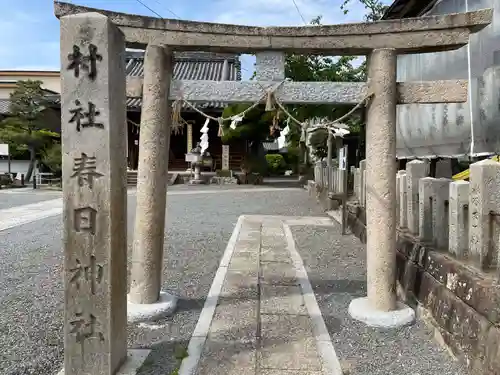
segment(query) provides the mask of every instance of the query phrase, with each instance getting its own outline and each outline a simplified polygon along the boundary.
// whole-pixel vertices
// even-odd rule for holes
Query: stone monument
[[[120,369],[140,364],[149,351],[133,351],[127,354],[127,303],[126,299],[127,267],[126,126],[125,65],[121,57],[125,50],[124,35],[106,16],[96,13],[86,13],[61,17],[61,76],[62,92],[61,99],[63,166],[64,275],[65,295],[64,342],[65,352],[63,373],[67,375],[114,374]]]

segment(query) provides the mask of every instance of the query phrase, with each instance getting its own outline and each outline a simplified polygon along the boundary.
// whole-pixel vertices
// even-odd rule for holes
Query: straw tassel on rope
[[[218,137],[220,137],[224,136],[223,124],[223,120],[220,116],[218,119],[217,117],[217,121],[219,125],[218,132]]]
[[[275,110],[275,104],[274,106],[275,101],[274,97],[274,93],[272,90],[268,90],[267,93],[266,102],[265,111],[271,111]]]
[[[176,100],[173,104],[172,119],[172,125],[174,132],[174,134],[177,134],[182,126],[183,126],[182,121],[181,113],[182,109],[182,103],[180,100]]]

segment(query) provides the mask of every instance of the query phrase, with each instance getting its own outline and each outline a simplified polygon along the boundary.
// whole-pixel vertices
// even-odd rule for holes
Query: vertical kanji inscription
[[[92,127],[104,129],[104,124],[96,121],[96,117],[100,116],[100,111],[96,107],[94,103],[88,100],[88,110],[84,111],[81,101],[77,99],[74,102],[77,108],[73,108],[69,111],[72,116],[69,121],[69,123],[76,123],[76,129],[79,133],[82,128]]]
[[[81,70],[86,71],[89,79],[94,80],[97,76],[98,71],[97,66],[97,62],[102,61],[102,56],[98,52],[98,47],[93,44],[88,44],[88,55],[84,55],[81,51],[81,48],[77,45],[73,45],[72,52],[68,56],[69,64],[67,67],[68,70],[74,70],[74,77],[79,78]]]
[[[82,311],[78,311],[70,322],[70,327],[69,333],[75,337],[76,343],[80,345],[81,349],[82,356],[84,356],[85,350],[85,345],[86,341],[90,339],[95,338],[99,340],[99,342],[104,343],[105,337],[103,333],[100,329],[100,323],[96,316],[91,313],[87,314],[83,313]]]
[[[96,171],[96,157],[94,156],[90,157],[85,153],[82,152],[80,157],[74,159],[73,173],[70,177],[76,177],[78,180],[79,187],[83,187],[86,181],[89,188],[93,189],[94,179],[104,176],[102,174]]]
[[[103,277],[104,267],[96,262],[96,258],[92,254],[88,263],[84,264],[78,259],[76,259],[76,266],[69,271],[73,273],[70,279],[70,283],[74,284],[77,290],[80,290],[81,281],[85,281],[90,283],[91,294],[95,295],[98,284],[101,284]]]
[[[77,232],[87,232],[93,235],[96,233],[96,222],[97,210],[90,207],[82,207],[74,210],[74,230]]]

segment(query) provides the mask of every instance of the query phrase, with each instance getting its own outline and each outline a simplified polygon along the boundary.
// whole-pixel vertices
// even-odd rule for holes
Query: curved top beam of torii
[[[459,48],[468,43],[469,35],[482,29],[492,21],[492,9],[446,15],[373,22],[318,26],[288,27],[263,27],[235,25],[156,18],[108,11],[80,6],[62,2],[54,2],[56,17],[86,12],[97,12],[105,15],[123,31],[128,47],[143,48],[148,44],[168,45],[177,50],[198,50],[243,53],[252,53],[265,50],[275,50],[306,53],[317,53],[333,55],[365,55],[375,48],[395,48],[400,53],[433,52]]]

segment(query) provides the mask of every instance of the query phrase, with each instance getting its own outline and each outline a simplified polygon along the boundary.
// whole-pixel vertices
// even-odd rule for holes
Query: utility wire
[[[292,0],[293,3],[296,9],[304,24],[307,26],[307,23],[302,13],[299,8],[297,3],[296,0]]]
[[[137,2],[153,13],[160,18],[163,19],[163,16],[161,15],[141,0],[136,0]],[[166,8],[167,11],[173,15],[178,18],[180,18],[179,16],[172,11],[170,9]]]
[[[166,10],[175,17],[180,19],[181,17],[177,14],[167,7],[165,7]],[[164,7],[164,3],[163,5],[159,0],[155,0],[155,2],[159,4],[160,6]]]

